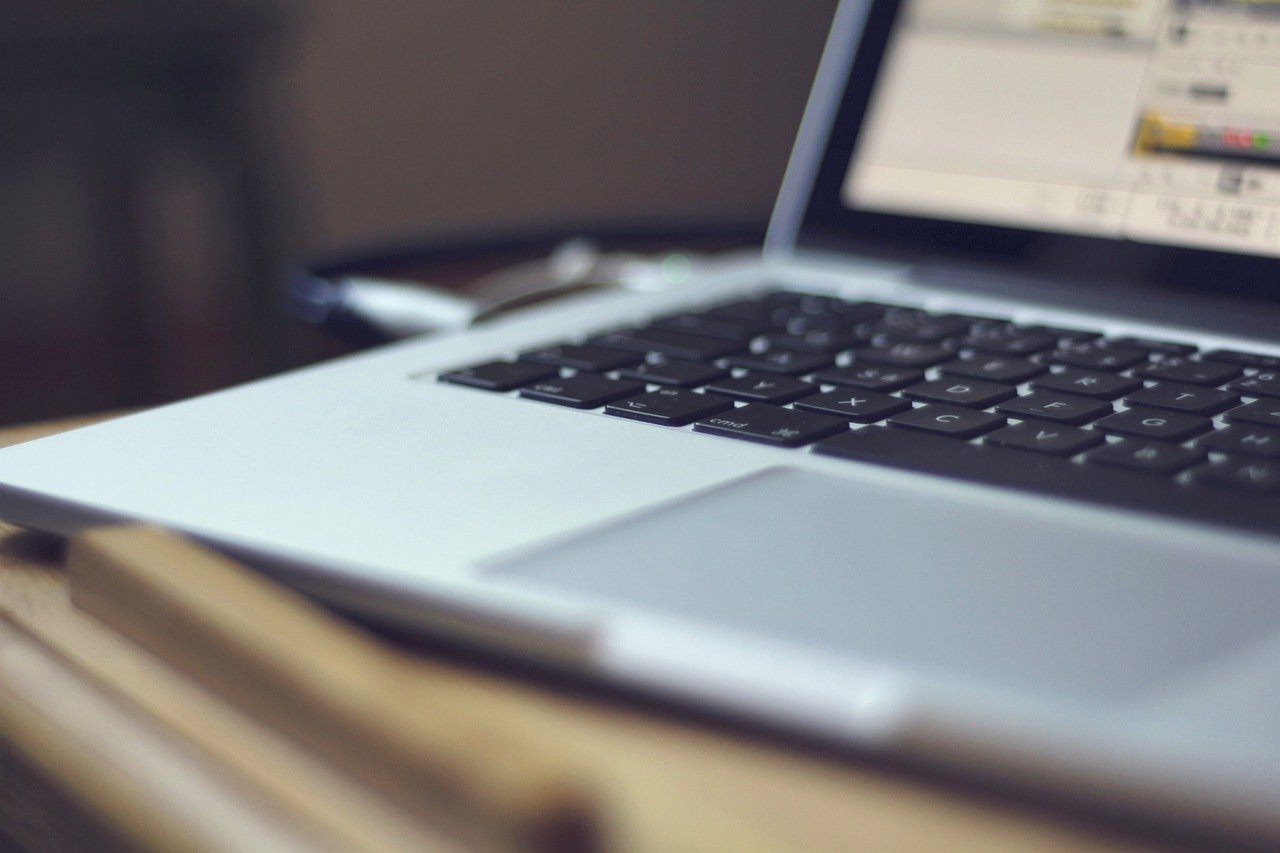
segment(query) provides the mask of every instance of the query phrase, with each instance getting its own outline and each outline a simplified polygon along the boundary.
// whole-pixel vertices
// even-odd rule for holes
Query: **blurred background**
[[[362,243],[537,227],[546,223],[656,221],[765,223],[783,169],[836,0],[302,0],[5,0],[0,15],[0,420],[6,423],[172,400],[331,355],[338,349],[284,315],[280,289],[287,269],[306,259]]]

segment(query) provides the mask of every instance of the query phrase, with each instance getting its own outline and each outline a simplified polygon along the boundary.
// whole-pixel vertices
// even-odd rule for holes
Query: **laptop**
[[[344,611],[400,629],[439,633],[617,685],[872,753],[961,770],[1108,809],[1235,838],[1280,840],[1280,5],[1262,0],[986,1],[841,2],[761,255],[697,262],[688,281],[650,290],[580,294],[458,332],[396,344],[0,452],[0,517],[62,534],[96,523],[142,519],[186,531]]]

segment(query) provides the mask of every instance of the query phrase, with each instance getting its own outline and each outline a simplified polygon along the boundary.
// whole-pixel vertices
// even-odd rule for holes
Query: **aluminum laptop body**
[[[0,517],[57,533],[118,519],[143,519],[187,531],[352,614],[412,630],[437,632],[632,688],[862,750],[938,765],[1224,837],[1280,840],[1280,498],[1267,445],[1280,335],[1280,26],[1274,4],[1152,0],[1119,7],[1052,0],[974,4],[920,1],[841,3],[762,256],[704,262],[679,286],[569,297],[462,332],[397,344],[0,452]]]

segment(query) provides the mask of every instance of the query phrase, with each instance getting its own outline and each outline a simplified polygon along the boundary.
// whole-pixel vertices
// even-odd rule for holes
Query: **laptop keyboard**
[[[1274,532],[1280,528],[1280,357],[1233,350],[1202,351],[1190,343],[1103,335],[1097,331],[1019,324],[995,317],[932,313],[910,307],[791,292],[776,293],[659,318],[644,327],[624,329],[442,374],[441,381],[668,427],[692,426],[695,432],[849,459]]]

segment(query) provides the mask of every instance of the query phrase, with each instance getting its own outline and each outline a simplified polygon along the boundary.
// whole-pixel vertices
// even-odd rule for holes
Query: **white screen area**
[[[908,0],[891,35],[843,190],[843,202],[851,208],[1266,255],[1280,256],[1280,0]]]

